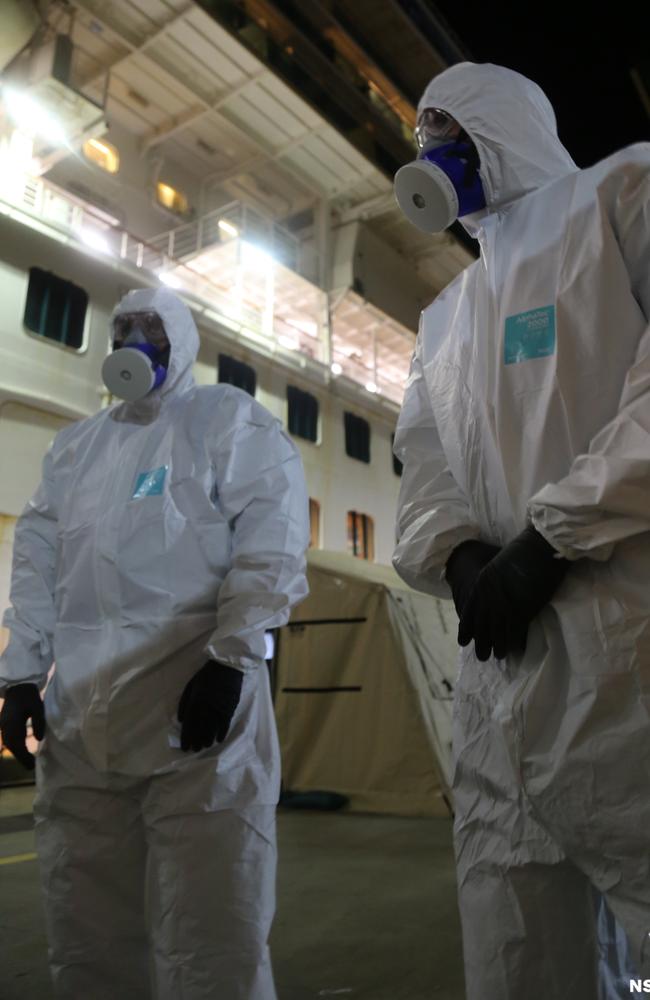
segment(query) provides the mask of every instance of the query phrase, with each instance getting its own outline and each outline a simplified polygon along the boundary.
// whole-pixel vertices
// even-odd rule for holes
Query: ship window
[[[310,538],[310,548],[320,548],[320,503],[309,497]]]
[[[372,518],[368,515],[353,511],[349,511],[347,515],[347,537],[349,553],[357,557],[372,561],[374,557],[374,524]]]
[[[156,188],[156,196],[158,201],[162,206],[178,215],[184,216],[189,213],[189,203],[186,196],[171,186],[158,181]]]
[[[287,389],[288,411],[288,429],[291,434],[313,442],[317,442],[317,433],[319,408],[317,399],[313,395],[288,384]]]
[[[78,350],[82,347],[85,319],[88,302],[88,295],[82,288],[51,273],[35,267],[30,269],[24,316],[24,325],[31,331],[43,337],[57,342],[67,347]]]
[[[219,354],[218,359],[218,382],[230,384],[242,389],[254,397],[256,389],[256,375],[255,371],[252,367],[225,354]]]
[[[402,462],[398,459],[394,452],[392,457],[393,463],[393,470],[396,476],[400,477],[402,476],[403,466]],[[391,439],[391,450],[394,445],[395,434],[392,434]]]
[[[103,139],[101,140],[92,138],[83,143],[83,148],[82,146],[84,157],[108,173],[114,174],[118,172],[120,163],[119,153],[115,146]]]
[[[366,463],[370,463],[370,427],[367,421],[349,412],[345,412],[344,417],[346,454],[351,457]]]

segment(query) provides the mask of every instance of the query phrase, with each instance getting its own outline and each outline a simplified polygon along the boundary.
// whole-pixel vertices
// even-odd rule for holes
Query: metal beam
[[[195,102],[194,106],[185,114],[169,124],[164,132],[162,130],[151,133],[142,146],[143,152],[163,141],[170,135],[181,130],[200,118],[211,115],[223,126],[224,120],[218,113],[220,108],[233,96],[251,86],[270,73],[265,67],[237,87],[222,95],[213,103],[209,102],[184,82],[179,80],[163,65],[151,55],[149,57],[159,70],[172,81],[175,88],[185,91],[189,99]],[[101,74],[94,75],[81,83],[80,87],[95,85],[103,79],[105,73],[111,72],[127,61],[145,51],[159,38],[168,31],[193,8],[193,3],[186,6],[180,14],[176,14],[154,33],[136,44],[124,36],[123,31],[116,23],[96,14],[92,0],[70,0],[76,8],[87,13],[129,47],[129,53],[104,69]],[[265,159],[274,153],[254,137],[227,120],[225,124],[243,138],[245,144],[255,146]],[[324,193],[321,185],[316,185],[290,164],[284,164],[285,169],[309,189],[320,196]]]
[[[395,197],[392,190],[385,192],[355,206],[343,212],[340,217],[340,225],[359,220],[368,220],[372,218],[396,207]]]
[[[268,147],[265,155],[256,154],[225,170],[206,175],[202,180],[206,185],[223,183],[231,178],[247,171],[262,164],[277,161],[292,150],[302,145],[305,141],[313,136],[326,132],[329,126],[324,125],[316,129],[305,131],[280,147],[273,150]]]
[[[277,150],[269,146],[221,114],[229,100],[269,75],[270,71],[261,64],[259,71],[226,94],[221,94],[215,101],[208,101],[184,81],[179,79],[150,52],[146,57],[154,63],[161,76],[166,77],[179,95],[183,97],[191,107],[145,137],[141,147],[144,152],[204,117],[210,117],[223,129],[234,131],[244,145],[255,148],[255,163],[278,161],[316,132],[337,131],[325,121],[319,129],[304,134]],[[191,3],[175,14],[148,36],[137,41],[124,36],[124,30],[115,19],[105,16],[104,7],[96,0],[70,0],[76,9],[84,12],[104,26],[129,48],[129,52],[99,73],[86,79],[80,86],[95,86],[108,73],[113,72],[122,65],[144,53],[186,16],[195,6]],[[336,197],[367,179],[375,179],[378,171],[374,169],[363,175],[356,175],[330,191],[284,158],[281,165],[286,172],[319,197]],[[246,170],[253,164],[253,156],[245,160]],[[240,167],[234,176],[244,171]],[[96,14],[96,9],[102,10],[101,14]],[[209,177],[201,183],[209,182]]]
[[[79,89],[97,86],[101,83],[107,74],[111,74],[139,54],[145,52],[184,19],[193,8],[194,4],[188,3],[181,11],[177,11],[152,33],[136,42],[128,38],[124,33],[124,28],[115,21],[108,20],[103,13],[105,7],[101,8],[102,14],[96,15],[93,2],[89,5],[88,0],[70,0],[76,9],[87,14],[117,37],[121,43],[126,45],[129,51],[114,62],[103,68],[101,72],[90,74],[78,83]]]
[[[213,102],[209,102],[197,95],[197,105],[181,115],[170,119],[141,139],[141,149],[146,152],[176,132],[194,123],[207,115],[212,111],[217,111],[228,103],[230,99],[244,92],[265,77],[270,75],[268,70],[263,69],[222,95]]]

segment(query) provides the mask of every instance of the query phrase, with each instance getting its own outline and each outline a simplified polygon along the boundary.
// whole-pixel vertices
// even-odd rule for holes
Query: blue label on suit
[[[134,499],[139,499],[144,497],[161,495],[163,492],[164,484],[168,467],[164,466],[157,469],[139,474],[132,497]]]
[[[555,353],[556,343],[555,306],[549,306],[506,317],[505,328],[504,361],[506,365],[533,359],[547,357]]]

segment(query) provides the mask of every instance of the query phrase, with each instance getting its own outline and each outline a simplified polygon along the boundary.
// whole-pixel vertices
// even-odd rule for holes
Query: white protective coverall
[[[480,240],[481,254],[423,313],[393,449],[403,464],[394,568],[414,588],[442,597],[452,596],[443,574],[453,547],[472,537],[503,546],[530,523],[572,564],[560,588],[530,628],[525,655],[479,663],[472,643],[462,651],[455,701],[455,838],[468,1000],[596,1000],[592,884],[603,894],[626,933],[637,974],[650,977],[650,332],[650,144],[632,146],[583,171],[577,168],[558,139],[553,109],[539,87],[518,74],[498,66],[463,63],[444,71],[427,87],[419,106],[445,109],[464,127],[478,148],[487,209],[460,221]]]
[[[165,384],[140,403],[115,405],[58,433],[44,461],[42,484],[17,523],[10,610],[4,619],[12,635],[0,666],[1,687],[20,682],[43,684],[54,659],[57,667],[45,695],[47,732],[37,757],[36,833],[45,895],[51,966],[57,998],[100,1000],[274,1000],[275,994],[267,941],[275,899],[275,809],[279,795],[279,753],[265,657],[264,631],[286,623],[292,606],[306,596],[305,553],[309,539],[307,498],[300,455],[276,418],[244,392],[230,385],[196,386],[191,372],[200,341],[189,309],[168,289],[130,291],[115,311],[154,310],[161,316],[172,350]],[[178,702],[186,683],[210,657],[244,671],[241,697],[225,741],[195,754],[179,750]]]

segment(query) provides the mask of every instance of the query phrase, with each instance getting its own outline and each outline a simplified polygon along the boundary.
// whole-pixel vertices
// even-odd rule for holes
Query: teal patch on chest
[[[135,489],[131,499],[138,499],[151,496],[162,495],[168,467],[163,466],[157,469],[139,474],[136,483]]]
[[[551,305],[511,316],[506,318],[505,325],[504,362],[507,365],[538,358],[548,357],[555,352],[556,344],[555,307]]]

